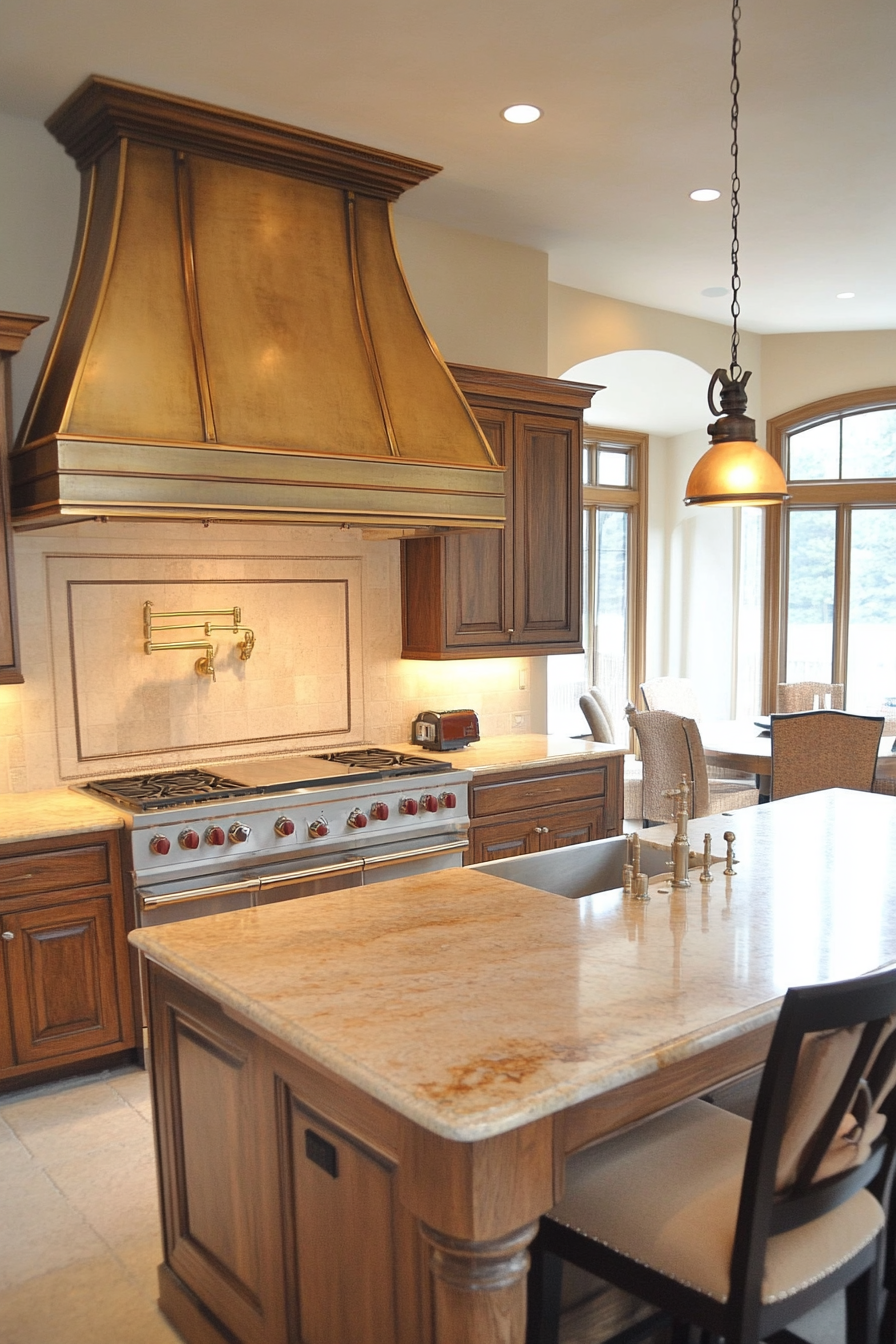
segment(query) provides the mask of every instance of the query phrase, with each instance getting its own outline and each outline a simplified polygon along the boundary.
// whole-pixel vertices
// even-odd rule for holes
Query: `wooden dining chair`
[[[631,711],[626,715],[639,740],[643,769],[642,813],[645,822],[668,822],[674,815],[674,800],[664,796],[666,792],[677,788],[683,774],[689,779],[691,789],[690,815],[694,817],[708,816],[758,804],[759,791],[733,780],[709,778],[701,736],[695,720],[665,711]]]
[[[771,799],[775,800],[828,788],[838,787],[870,792],[873,786],[879,745],[884,723],[883,716],[863,716],[828,710],[771,716]]]
[[[844,684],[830,684],[811,681],[779,683],[777,687],[776,712],[788,713],[810,711],[816,708],[828,708],[839,710],[844,709]],[[830,703],[826,704],[826,696],[830,696]]]
[[[565,1195],[543,1220],[532,1248],[527,1344],[554,1344],[558,1337],[560,1272],[565,1261],[647,1301],[672,1318],[732,1344],[800,1344],[787,1325],[842,1288],[846,1288],[847,1344],[877,1344],[881,1281],[894,1156],[893,1086],[896,1063],[896,969],[832,984],[793,988],[787,991],[771,1044],[752,1122],[702,1101],[689,1102],[568,1158]]]

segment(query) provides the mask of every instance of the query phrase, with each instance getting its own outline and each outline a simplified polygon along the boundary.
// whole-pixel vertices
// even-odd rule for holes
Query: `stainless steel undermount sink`
[[[471,866],[477,871],[485,872],[524,886],[572,898],[579,898],[622,887],[622,868],[626,861],[627,838],[622,835],[553,850],[491,861]],[[641,842],[640,870],[652,877],[668,874],[669,847],[654,848]]]

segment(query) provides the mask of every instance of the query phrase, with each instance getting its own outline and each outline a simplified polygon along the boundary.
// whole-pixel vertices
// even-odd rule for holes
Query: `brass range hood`
[[[103,517],[298,522],[432,529],[502,526],[504,518],[504,474],[414,306],[395,248],[390,205],[401,193],[440,170],[433,165],[258,118],[93,76],[52,115],[46,125],[76,161],[82,173],[81,216],[69,285],[57,328],[11,460],[13,521],[18,529]]]

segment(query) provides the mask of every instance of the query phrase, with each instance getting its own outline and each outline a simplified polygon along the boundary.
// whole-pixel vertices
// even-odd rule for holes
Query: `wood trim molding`
[[[50,131],[83,170],[114,146],[118,140],[132,138],[142,142],[215,157],[267,169],[392,201],[408,189],[441,171],[440,166],[253,115],[92,74],[45,122]]]
[[[839,507],[855,503],[896,503],[896,483],[873,481],[788,483],[791,501],[780,509],[766,510],[765,543],[763,713],[774,711],[778,684],[786,678],[784,659],[786,649],[782,628],[786,602],[785,546],[786,536],[786,513],[794,506],[815,504]],[[783,466],[786,437],[796,426],[817,422],[853,411],[896,405],[896,384],[882,387],[842,393],[795,408],[769,420],[766,427],[766,442],[769,453]],[[834,681],[843,681],[845,671],[845,621],[841,618],[836,642],[833,675]],[[843,594],[837,593],[838,610]]]
[[[496,401],[520,403],[530,410],[539,402],[550,411],[560,407],[582,410],[590,406],[594,393],[605,389],[600,385],[581,383],[537,375],[499,370],[448,362],[448,368],[465,396],[494,397]]]
[[[0,315],[0,352],[11,354],[17,353],[32,330],[49,320],[46,316],[24,314],[2,311]]]

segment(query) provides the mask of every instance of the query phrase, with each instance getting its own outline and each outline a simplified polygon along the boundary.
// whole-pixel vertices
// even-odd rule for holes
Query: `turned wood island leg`
[[[534,1222],[504,1237],[482,1243],[448,1237],[421,1223],[421,1233],[432,1247],[431,1267],[433,1278],[436,1338],[438,1344],[523,1344],[526,1326],[526,1303],[525,1284],[529,1266],[528,1246],[537,1232],[538,1223]]]
[[[465,1143],[445,1139],[408,1122],[402,1123],[398,1186],[403,1204],[420,1219],[421,1233],[430,1246],[434,1306],[434,1344],[523,1344],[525,1336],[528,1246],[536,1234],[538,1217],[552,1207],[562,1192],[562,1162],[557,1160],[552,1120],[547,1118],[491,1138]]]

